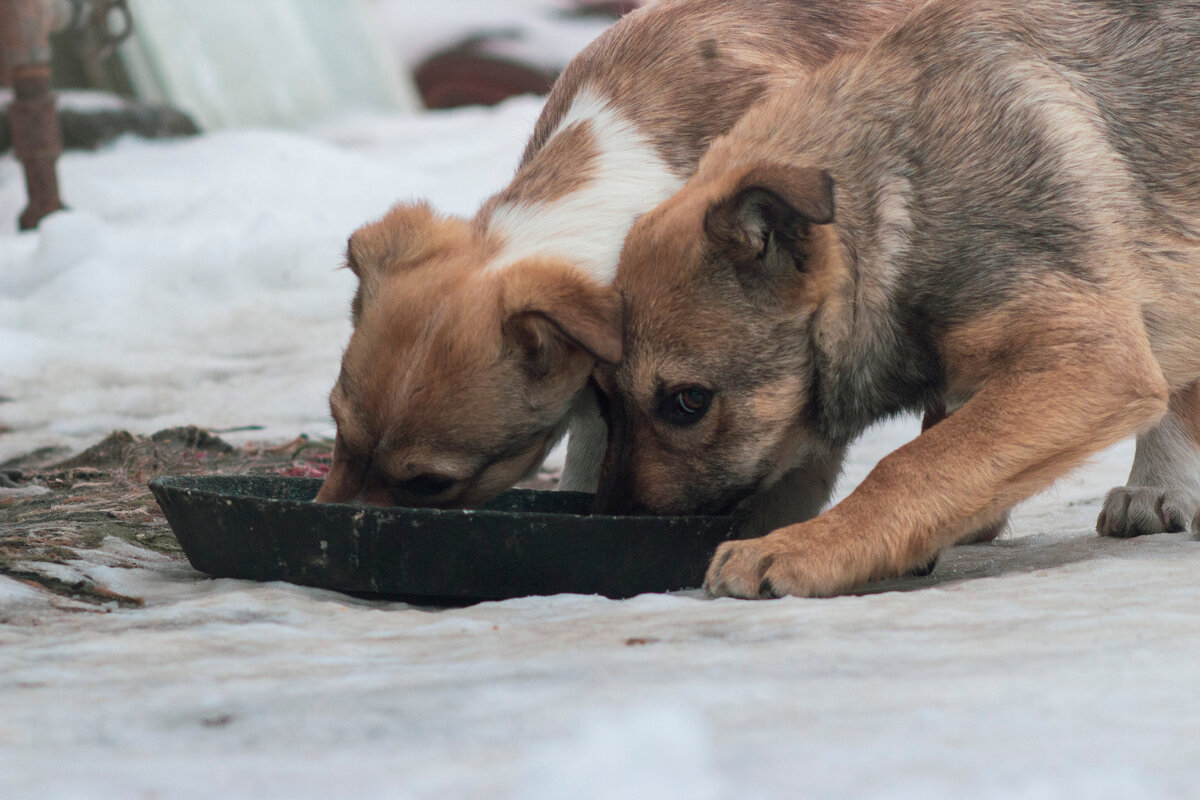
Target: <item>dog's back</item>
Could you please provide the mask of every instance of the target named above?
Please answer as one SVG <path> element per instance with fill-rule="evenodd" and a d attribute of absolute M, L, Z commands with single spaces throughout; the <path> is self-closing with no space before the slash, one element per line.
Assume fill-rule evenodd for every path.
<path fill-rule="evenodd" d="M 712 139 L 728 130 L 752 103 L 773 89 L 784 87 L 797 76 L 808 73 L 841 52 L 860 48 L 900 22 L 922 0 L 881 0 L 832 3 L 807 0 L 661 0 L 625 16 L 571 62 L 556 83 L 520 162 L 525 166 L 551 138 L 580 92 L 586 90 L 615 102 L 623 115 L 649 136 L 664 159 L 681 175 L 689 175 Z"/>
<path fill-rule="evenodd" d="M 1138 202 L 1161 223 L 1189 238 L 1200 238 L 1200 3 L 1189 0 L 1132 3 L 1098 0 L 935 0 L 913 12 L 907 23 L 872 44 L 868 55 L 846 54 L 799 82 L 799 92 L 781 92 L 746 115 L 731 137 L 735 149 L 786 150 L 793 160 L 838 164 L 844 169 L 876 169 L 879 148 L 885 148 L 915 180 L 931 187 L 926 207 L 958 221 L 954 208 L 962 196 L 1020 217 L 1036 211 L 1045 219 L 1047 198 L 1077 190 L 1080 169 L 1091 182 L 1125 182 L 1115 190 L 1132 189 Z M 1112 156 L 1109 164 L 1096 163 L 1105 152 Z M 1049 190 L 1055 182 L 1063 182 L 1062 192 Z"/>
<path fill-rule="evenodd" d="M 918 227 L 927 233 L 912 252 L 937 253 L 942 267 L 926 277 L 917 273 L 907 305 L 912 309 L 933 298 L 949 323 L 998 305 L 1047 271 L 1087 282 L 1110 282 L 1142 297 L 1145 321 L 1165 372 L 1182 380 L 1193 373 L 1195 359 L 1185 352 L 1200 338 L 1200 325 L 1192 310 L 1200 300 L 1200 3 L 1188 0 L 1128 3 L 1103 0 L 1033 0 L 1016 4 L 969 0 L 934 4 L 914 14 L 914 22 L 882 41 L 919 64 L 915 126 L 924 153 L 938 153 L 937 164 L 926 165 L 925 207 Z M 959 105 L 971 108 L 958 134 L 945 131 Z"/>
<path fill-rule="evenodd" d="M 1200 3 L 1171 1 L 1152 3 L 1107 2 L 1094 4 L 1101 9 L 1126 15 L 1119 23 L 1108 23 L 1102 15 L 1092 19 L 1088 34 L 1062 42 L 1064 66 L 1080 78 L 1079 89 L 1095 99 L 1103 117 L 1111 146 L 1123 156 L 1137 183 L 1141 202 L 1156 213 L 1160 222 L 1191 238 L 1200 239 Z"/>
<path fill-rule="evenodd" d="M 1066 104 L 1081 118 L 1063 126 L 1073 129 L 1093 113 L 1099 118 L 1090 120 L 1129 173 L 1140 202 L 1163 223 L 1190 237 L 1200 238 L 1200 3 L 1190 0 L 1123 2 L 1119 0 L 1031 0 L 1017 4 L 971 0 L 935 3 L 913 15 L 915 24 L 902 27 L 880 47 L 903 49 L 926 63 L 921 88 L 928 90 L 950 71 L 963 71 L 967 88 L 989 85 L 1001 101 L 1023 91 L 1031 101 Z"/>

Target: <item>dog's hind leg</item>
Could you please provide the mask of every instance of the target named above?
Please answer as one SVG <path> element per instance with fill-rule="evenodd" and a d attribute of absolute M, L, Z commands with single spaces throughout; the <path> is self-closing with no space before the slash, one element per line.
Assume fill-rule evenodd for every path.
<path fill-rule="evenodd" d="M 1097 532 L 1102 535 L 1124 537 L 1183 531 L 1200 508 L 1200 380 L 1172 395 L 1168 413 L 1155 428 L 1138 437 L 1134 459 L 1127 485 L 1113 489 L 1108 493 L 1096 524 Z"/>

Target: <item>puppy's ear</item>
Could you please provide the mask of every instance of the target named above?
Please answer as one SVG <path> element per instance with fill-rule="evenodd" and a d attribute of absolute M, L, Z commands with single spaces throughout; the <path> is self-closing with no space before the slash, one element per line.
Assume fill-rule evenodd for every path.
<path fill-rule="evenodd" d="M 764 271 L 776 275 L 806 271 L 809 258 L 808 247 L 812 226 L 829 224 L 834 221 L 834 181 L 827 171 L 814 168 L 764 163 L 746 167 L 728 176 L 726 187 L 706 212 L 703 229 L 710 242 L 740 270 Z"/>
<path fill-rule="evenodd" d="M 383 278 L 402 270 L 415 268 L 450 248 L 470 241 L 470 224 L 465 220 L 436 214 L 428 204 L 422 202 L 394 206 L 383 218 L 358 229 L 349 237 L 346 255 L 346 266 L 354 272 L 360 283 L 352 305 L 352 316 L 357 324 L 363 305 L 373 294 Z"/>
<path fill-rule="evenodd" d="M 571 268 L 551 263 L 531 262 L 507 267 L 502 276 L 502 327 L 506 343 L 521 354 L 531 375 L 543 377 L 555 371 L 570 354 L 586 353 L 592 360 L 614 364 L 621 359 L 622 306 L 618 293 Z"/>

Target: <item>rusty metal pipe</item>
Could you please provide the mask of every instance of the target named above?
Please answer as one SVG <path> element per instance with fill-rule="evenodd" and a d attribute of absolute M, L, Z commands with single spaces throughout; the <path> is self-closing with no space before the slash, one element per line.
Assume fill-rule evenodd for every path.
<path fill-rule="evenodd" d="M 51 33 L 66 24 L 69 17 L 63 15 L 70 7 L 57 0 L 0 0 L 0 50 L 5 74 L 15 94 L 9 111 L 10 125 L 15 154 L 23 166 L 29 203 L 18 219 L 21 231 L 35 228 L 46 215 L 63 207 L 59 194 L 56 161 L 62 150 L 57 112 L 50 86 Z"/>
<path fill-rule="evenodd" d="M 15 155 L 23 166 L 29 203 L 19 218 L 20 230 L 34 229 L 46 215 L 63 208 L 59 193 L 56 162 L 62 151 L 61 137 L 53 95 L 50 90 L 50 66 L 42 64 L 16 66 L 11 73 L 14 97 L 9 113 Z"/>
<path fill-rule="evenodd" d="M 21 64 L 50 63 L 52 53 L 49 35 L 67 26 L 75 13 L 70 0 L 0 0 L 0 46 L 10 67 Z"/>

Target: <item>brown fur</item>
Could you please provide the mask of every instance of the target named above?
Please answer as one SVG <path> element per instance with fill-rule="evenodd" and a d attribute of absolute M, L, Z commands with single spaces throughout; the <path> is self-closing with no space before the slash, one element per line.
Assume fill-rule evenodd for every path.
<path fill-rule="evenodd" d="M 441 216 L 422 205 L 402 205 L 352 236 L 347 261 L 361 281 L 351 309 L 355 326 L 330 403 L 339 432 L 333 469 L 317 500 L 442 505 L 478 505 L 528 474 L 567 428 L 580 420 L 602 431 L 589 443 L 586 425 L 573 439 L 563 484 L 592 490 L 603 449 L 603 431 L 587 381 L 594 364 L 619 357 L 619 298 L 573 259 L 574 253 L 524 255 L 514 263 L 494 264 L 512 238 L 496 219 L 507 211 L 543 207 L 583 193 L 597 180 L 601 162 L 596 129 L 586 120 L 562 124 L 581 92 L 602 99 L 652 150 L 675 182 L 691 174 L 702 152 L 758 98 L 847 48 L 865 45 L 912 9 L 913 0 L 861 0 L 815 3 L 804 0 L 663 0 L 623 18 L 571 62 L 550 94 L 512 182 L 486 202 L 472 221 Z M 597 228 L 596 239 L 616 245 L 624 234 Z M 583 223 L 610 210 L 598 208 L 579 214 Z M 644 211 L 658 201 L 647 197 Z"/>
<path fill-rule="evenodd" d="M 619 353 L 619 309 L 611 292 L 560 263 L 533 261 L 515 269 L 479 276 L 472 257 L 439 238 L 466 223 L 431 217 L 426 209 L 395 209 L 384 222 L 355 233 L 349 248 L 365 299 L 330 402 L 338 430 L 333 469 L 318 498 L 322 502 L 343 502 L 357 497 L 375 503 L 434 503 L 434 498 L 406 489 L 405 483 L 421 476 L 439 476 L 455 483 L 435 498 L 438 505 L 474 505 L 494 496 L 537 466 L 561 431 L 560 396 L 570 397 L 575 384 L 585 380 L 596 358 L 614 359 Z M 397 228 L 410 228 L 414 218 L 423 222 L 400 251 L 386 233 Z M 537 390 L 515 395 L 499 390 L 532 377 Z M 475 380 L 482 373 L 498 383 L 491 391 L 479 392 Z M 449 327 L 442 324 L 450 314 L 471 324 Z M 393 353 L 407 352 L 410 362 L 396 362 Z M 414 280 L 429 291 L 409 292 Z M 419 265 L 407 262 L 406 255 L 420 254 Z M 408 313 L 394 316 L 387 311 L 402 306 Z M 497 419 L 515 421 L 498 427 Z"/>
<path fill-rule="evenodd" d="M 599 153 L 590 125 L 586 120 L 573 124 L 561 131 L 539 151 L 537 160 L 527 163 L 520 168 L 509 185 L 488 202 L 493 207 L 503 204 L 523 203 L 548 203 L 583 189 L 595 177 L 596 163 Z"/>
<path fill-rule="evenodd" d="M 1200 451 L 1176 435 L 1177 427 L 1193 433 L 1200 366 L 1200 5 L 1159 1 L 1135 13 L 1127 5 L 1046 0 L 999 2 L 945 0 L 928 5 L 863 53 L 843 56 L 752 110 L 706 156 L 685 189 L 641 219 L 627 239 L 615 285 L 625 297 L 625 359 L 607 372 L 614 420 L 604 491 L 611 505 L 669 513 L 719 510 L 756 491 L 769 491 L 789 468 L 830 460 L 869 424 L 887 415 L 929 407 L 956 409 L 881 462 L 851 495 L 818 518 L 718 549 L 705 582 L 711 592 L 746 597 L 831 594 L 913 570 L 1114 441 L 1140 435 L 1131 484 L 1117 494 L 1104 532 L 1122 536 L 1176 529 L 1182 508 L 1194 513 Z"/>
<path fill-rule="evenodd" d="M 1196 444 L 1200 447 L 1200 380 L 1174 393 L 1171 398 L 1170 409 L 1180 417 L 1184 422 L 1186 429 Z"/>
<path fill-rule="evenodd" d="M 840 53 L 862 47 L 906 17 L 919 3 L 914 0 L 856 0 L 837 2 L 811 2 L 807 0 L 661 0 L 629 14 L 572 60 L 559 78 L 525 150 L 522 164 L 536 158 L 580 90 L 586 87 L 605 97 L 618 99 L 624 115 L 645 131 L 677 172 L 689 175 L 712 140 L 729 129 L 749 106 L 773 89 L 781 88 Z"/>
<path fill-rule="evenodd" d="M 990 542 L 1001 536 L 1008 529 L 1009 521 L 1009 513 L 1006 509 L 997 519 L 983 522 L 973 527 L 971 531 L 957 542 L 957 544 L 978 544 Z M 922 419 L 921 430 L 924 431 L 946 419 L 949 415 L 944 403 L 938 402 L 934 407 L 926 406 Z"/>

